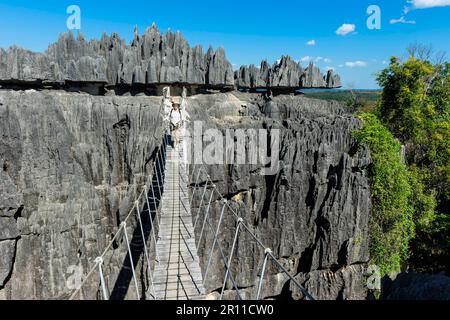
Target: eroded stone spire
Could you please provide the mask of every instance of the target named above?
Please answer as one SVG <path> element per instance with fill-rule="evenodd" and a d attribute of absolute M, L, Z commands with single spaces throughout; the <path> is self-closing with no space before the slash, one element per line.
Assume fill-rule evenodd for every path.
<path fill-rule="evenodd" d="M 155 23 L 140 36 L 136 25 L 133 40 L 129 46 L 116 32 L 110 35 L 103 34 L 100 40 L 86 41 L 79 32 L 76 40 L 71 32 L 62 34 L 56 43 L 50 45 L 48 50 L 42 53 L 36 53 L 14 46 L 5 51 L 0 49 L 0 83 L 37 83 L 44 82 L 50 84 L 70 81 L 103 83 L 110 86 L 121 85 L 188 84 L 217 87 L 242 88 L 279 87 L 284 88 L 315 87 L 332 88 L 340 86 L 340 77 L 331 72 L 323 76 L 318 68 L 311 64 L 305 70 L 288 56 L 283 56 L 279 62 L 271 66 L 264 60 L 259 68 L 252 66 L 243 66 L 235 73 L 226 57 L 224 48 L 220 47 L 215 51 L 210 46 L 205 55 L 201 46 L 190 47 L 180 31 L 175 33 L 169 31 L 164 34 L 160 33 Z"/>

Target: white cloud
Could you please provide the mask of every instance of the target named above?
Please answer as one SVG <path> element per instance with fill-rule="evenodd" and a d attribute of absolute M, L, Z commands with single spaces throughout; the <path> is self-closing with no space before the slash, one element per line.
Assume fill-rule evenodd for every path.
<path fill-rule="evenodd" d="M 418 9 L 425 9 L 439 7 L 443 7 L 450 6 L 450 0 L 407 0 L 407 4 L 404 7 L 403 12 L 404 16 L 406 15 L 413 10 Z M 401 17 L 400 19 L 397 20 L 401 20 Z"/>
<path fill-rule="evenodd" d="M 324 61 L 322 62 L 326 63 L 330 63 L 331 61 L 331 59 L 319 56 L 318 55 L 315 59 L 316 62 Z"/>
<path fill-rule="evenodd" d="M 385 60 L 383 61 L 382 62 L 383 65 L 385 65 L 389 63 Z"/>
<path fill-rule="evenodd" d="M 344 36 L 351 33 L 354 33 L 356 29 L 356 26 L 353 24 L 347 24 L 345 23 L 339 27 L 336 31 L 336 34 L 339 35 Z"/>
<path fill-rule="evenodd" d="M 450 6 L 450 0 L 410 0 L 412 1 L 408 1 L 411 5 L 412 3 L 413 8 L 418 9 L 423 9 L 437 7 L 441 7 Z"/>
<path fill-rule="evenodd" d="M 312 46 L 316 45 L 316 41 L 315 40 L 311 40 L 306 43 L 308 46 Z"/>
<path fill-rule="evenodd" d="M 298 60 L 299 62 L 308 63 L 313 61 L 317 63 L 322 62 L 327 63 L 331 63 L 331 59 L 320 56 L 315 57 L 313 56 L 308 56 L 308 55 L 303 57 Z"/>
<path fill-rule="evenodd" d="M 412 20 L 407 20 L 406 21 L 405 16 L 403 16 L 398 19 L 392 19 L 388 22 L 391 24 L 403 23 L 404 24 L 416 24 L 416 21 Z"/>
<path fill-rule="evenodd" d="M 406 17 L 411 11 L 418 9 L 425 9 L 439 7 L 443 7 L 450 6 L 450 0 L 407 0 L 405 5 L 403 9 L 403 15 L 398 19 L 391 19 L 389 24 L 395 24 L 399 23 L 406 24 L 416 24 L 416 21 L 412 20 L 407 20 Z"/>
<path fill-rule="evenodd" d="M 300 61 L 303 62 L 309 62 L 313 60 L 314 58 L 310 56 L 305 56 L 301 58 Z"/>
<path fill-rule="evenodd" d="M 365 67 L 367 66 L 367 62 L 358 60 L 358 61 L 345 62 L 345 66 L 350 68 L 361 67 Z"/>

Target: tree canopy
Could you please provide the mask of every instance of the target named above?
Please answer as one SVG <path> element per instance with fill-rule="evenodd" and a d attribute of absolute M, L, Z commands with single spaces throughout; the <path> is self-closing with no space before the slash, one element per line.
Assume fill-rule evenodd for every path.
<path fill-rule="evenodd" d="M 450 63 L 442 61 L 432 64 L 429 54 L 416 57 L 412 55 L 404 62 L 395 57 L 391 58 L 390 65 L 379 73 L 377 80 L 383 90 L 379 104 L 372 114 L 359 114 L 365 128 L 354 133 L 357 141 L 370 149 L 373 157 L 372 178 L 372 195 L 374 206 L 371 228 L 372 243 L 371 252 L 373 261 L 381 266 L 385 273 L 408 267 L 420 271 L 438 272 L 447 271 L 450 251 L 450 102 Z M 400 156 L 401 151 L 400 144 L 404 145 L 404 161 Z"/>

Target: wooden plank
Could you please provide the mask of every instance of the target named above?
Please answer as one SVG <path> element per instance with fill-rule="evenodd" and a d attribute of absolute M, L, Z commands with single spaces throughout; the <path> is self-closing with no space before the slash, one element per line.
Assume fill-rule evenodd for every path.
<path fill-rule="evenodd" d="M 184 165 L 179 161 L 183 151 L 168 147 L 168 160 L 165 170 L 165 178 L 163 188 L 164 192 L 161 201 L 161 212 L 158 239 L 156 246 L 159 257 L 159 263 L 155 263 L 155 267 L 153 275 L 157 299 L 179 299 L 183 300 L 204 299 L 205 295 L 201 270 L 196 245 L 192 216 L 190 210 L 188 192 L 186 183 L 188 179 Z"/>

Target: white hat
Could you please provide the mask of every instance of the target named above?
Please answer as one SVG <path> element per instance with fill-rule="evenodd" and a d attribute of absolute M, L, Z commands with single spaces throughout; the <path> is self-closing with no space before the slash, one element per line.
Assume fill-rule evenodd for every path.
<path fill-rule="evenodd" d="M 176 104 L 180 105 L 181 104 L 181 100 L 180 97 L 172 97 L 171 100 L 172 104 Z"/>

